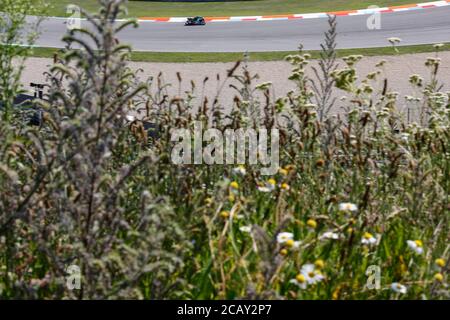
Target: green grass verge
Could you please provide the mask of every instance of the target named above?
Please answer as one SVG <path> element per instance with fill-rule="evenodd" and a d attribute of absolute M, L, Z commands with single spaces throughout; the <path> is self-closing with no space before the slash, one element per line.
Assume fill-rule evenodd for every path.
<path fill-rule="evenodd" d="M 243 53 L 238 52 L 226 53 L 206 53 L 172 52 L 168 53 L 156 52 L 140 52 L 134 51 L 131 58 L 133 61 L 154 62 L 179 63 L 198 62 L 231 62 L 243 58 Z M 406 46 L 398 47 L 398 53 L 391 47 L 352 49 L 345 49 L 337 50 L 339 57 L 355 54 L 360 54 L 366 56 L 374 56 L 404 54 L 418 53 L 435 52 L 433 45 L 415 45 L 413 46 Z M 249 53 L 250 61 L 270 61 L 283 60 L 286 55 L 295 54 L 295 51 L 278 51 L 276 52 L 253 52 Z M 32 57 L 52 57 L 60 49 L 50 48 L 44 48 L 41 47 L 33 49 Z M 319 51 L 308 51 L 314 59 L 319 56 Z M 450 42 L 440 49 L 442 51 L 450 51 Z"/>
<path fill-rule="evenodd" d="M 334 11 L 366 8 L 371 5 L 386 6 L 391 6 L 414 3 L 414 0 L 305 0 L 249 0 L 245 1 L 221 2 L 198 3 L 174 2 L 168 3 L 149 1 L 128 1 L 128 15 L 131 17 L 144 17 L 142 16 L 157 17 L 194 16 L 194 15 L 213 16 L 263 15 L 278 14 L 306 13 L 328 11 Z M 96 12 L 98 7 L 98 0 L 46 0 L 50 5 L 48 15 L 53 16 L 67 16 L 66 10 L 67 4 L 74 4 L 79 6 L 90 12 Z"/>

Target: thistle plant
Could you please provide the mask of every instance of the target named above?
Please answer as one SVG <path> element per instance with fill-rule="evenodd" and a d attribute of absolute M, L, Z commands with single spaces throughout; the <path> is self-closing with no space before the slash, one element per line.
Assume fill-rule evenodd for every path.
<path fill-rule="evenodd" d="M 57 58 L 48 75 L 49 83 L 48 97 L 40 105 L 45 111 L 45 128 L 39 132 L 30 130 L 24 133 L 31 142 L 18 152 L 18 156 L 29 162 L 30 171 L 26 173 L 35 180 L 24 186 L 13 171 L 6 171 L 16 188 L 22 187 L 20 199 L 14 208 L 6 198 L 2 204 L 9 205 L 9 216 L 5 222 L 7 252 L 20 253 L 20 257 L 11 262 L 3 272 L 7 275 L 26 263 L 32 271 L 34 265 L 45 265 L 41 278 L 32 279 L 25 273 L 13 273 L 19 277 L 3 288 L 10 297 L 22 296 L 39 297 L 51 288 L 51 296 L 80 298 L 141 297 L 142 293 L 137 283 L 152 289 L 151 295 L 156 298 L 171 288 L 167 282 L 161 283 L 161 278 L 169 277 L 182 262 L 180 255 L 162 251 L 163 247 L 182 237 L 182 233 L 171 219 L 172 209 L 164 198 L 154 196 L 143 188 L 137 187 L 134 177 L 139 170 L 157 160 L 148 150 L 136 148 L 130 149 L 123 148 L 133 141 L 125 122 L 125 117 L 138 93 L 146 89 L 145 84 L 135 85 L 134 76 L 125 65 L 130 48 L 117 43 L 115 35 L 133 21 L 119 25 L 115 21 L 121 10 L 121 1 L 103 1 L 100 13 L 94 16 L 85 13 L 92 29 L 73 29 L 64 39 L 69 49 L 79 44 L 84 50 L 67 49 Z M 65 291 L 65 275 L 70 264 L 79 266 L 83 275 L 81 291 Z M 15 225 L 28 233 L 17 252 L 9 238 Z M 129 199 L 135 197 L 139 199 L 139 207 L 129 208 Z M 171 240 L 166 244 L 166 232 L 170 232 Z M 170 220 L 161 221 L 161 215 Z"/>
<path fill-rule="evenodd" d="M 311 81 L 312 89 L 314 93 L 314 99 L 316 103 L 319 120 L 323 121 L 327 119 L 332 108 L 337 99 L 332 97 L 333 91 L 334 80 L 332 76 L 333 72 L 338 68 L 336 58 L 336 45 L 337 27 L 336 16 L 329 16 L 328 19 L 329 29 L 324 33 L 325 38 L 324 42 L 321 46 L 321 57 L 318 62 L 319 68 L 311 67 L 317 81 Z"/>

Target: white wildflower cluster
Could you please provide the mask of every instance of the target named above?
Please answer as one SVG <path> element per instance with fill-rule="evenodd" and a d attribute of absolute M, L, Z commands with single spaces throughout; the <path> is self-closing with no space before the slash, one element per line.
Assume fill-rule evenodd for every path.
<path fill-rule="evenodd" d="M 287 232 L 282 232 L 278 234 L 277 235 L 277 243 L 281 245 L 286 246 L 290 248 L 297 248 L 300 246 L 301 242 L 300 241 L 296 241 L 295 242 L 293 233 Z"/>
<path fill-rule="evenodd" d="M 344 62 L 350 67 L 352 67 L 364 57 L 361 55 L 351 55 L 349 56 L 343 57 Z"/>
<path fill-rule="evenodd" d="M 408 293 L 407 292 L 407 287 L 399 283 L 396 282 L 391 284 L 391 288 L 394 292 L 404 294 Z"/>
<path fill-rule="evenodd" d="M 379 235 L 372 235 L 371 233 L 367 232 L 365 232 L 362 237 L 361 242 L 363 244 L 367 246 L 372 246 L 377 244 L 378 242 Z"/>
<path fill-rule="evenodd" d="M 441 59 L 436 57 L 428 57 L 425 63 L 425 66 L 430 67 L 436 67 L 440 65 L 441 63 Z"/>
<path fill-rule="evenodd" d="M 420 75 L 416 74 L 414 74 L 410 76 L 409 81 L 412 85 L 419 87 L 422 87 L 423 85 L 423 79 Z"/>
<path fill-rule="evenodd" d="M 415 253 L 419 255 L 421 255 L 422 254 L 424 249 L 423 248 L 423 244 L 421 240 L 407 240 L 407 244 L 410 249 Z"/>
<path fill-rule="evenodd" d="M 246 175 L 246 171 L 245 166 L 241 165 L 237 167 L 236 166 L 233 170 L 233 173 L 244 176 Z"/>
<path fill-rule="evenodd" d="M 423 100 L 419 97 L 417 97 L 409 95 L 405 95 L 405 99 L 407 102 L 411 102 L 411 103 L 415 102 L 419 102 Z"/>
<path fill-rule="evenodd" d="M 343 236 L 341 233 L 337 233 L 332 231 L 326 231 L 318 238 L 321 240 L 338 240 L 344 237 Z"/>
<path fill-rule="evenodd" d="M 352 203 L 346 202 L 344 203 L 340 203 L 339 206 L 339 211 L 344 212 L 356 212 L 358 210 L 357 205 Z"/>
<path fill-rule="evenodd" d="M 298 286 L 302 289 L 307 289 L 308 285 L 313 285 L 325 279 L 325 278 L 319 268 L 315 267 L 317 266 L 313 264 L 306 264 L 301 267 L 300 273 L 299 273 L 295 278 L 290 280 L 290 282 Z"/>
<path fill-rule="evenodd" d="M 263 184 L 258 186 L 258 190 L 261 192 L 265 192 L 266 193 L 274 191 L 276 187 L 276 182 L 274 179 L 270 179 L 263 183 Z"/>

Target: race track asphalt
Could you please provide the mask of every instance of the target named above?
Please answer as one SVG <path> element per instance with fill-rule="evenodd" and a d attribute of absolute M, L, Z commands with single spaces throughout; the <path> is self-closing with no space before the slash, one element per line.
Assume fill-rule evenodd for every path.
<path fill-rule="evenodd" d="M 120 40 L 126 43 L 131 44 L 134 50 L 143 51 L 174 52 L 208 52 L 285 51 L 296 50 L 301 42 L 306 50 L 319 49 L 328 25 L 326 17 L 313 19 L 302 19 L 271 21 L 253 21 L 211 22 L 204 26 L 195 26 L 187 27 L 181 22 L 152 22 L 142 21 L 137 29 L 129 28 L 122 31 L 119 36 Z M 337 17 L 338 27 L 337 48 L 364 48 L 388 46 L 387 37 L 397 37 L 402 39 L 401 45 L 430 44 L 444 42 L 450 42 L 450 6 L 380 14 L 381 29 L 370 30 L 367 26 L 368 15 L 344 16 Z M 37 42 L 37 46 L 50 47 L 63 47 L 62 37 L 66 31 L 66 20 L 61 18 L 49 18 L 41 24 L 41 35 Z"/>

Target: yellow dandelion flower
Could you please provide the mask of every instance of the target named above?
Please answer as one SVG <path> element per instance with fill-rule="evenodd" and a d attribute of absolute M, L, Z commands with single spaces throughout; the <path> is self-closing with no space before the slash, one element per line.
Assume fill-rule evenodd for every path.
<path fill-rule="evenodd" d="M 289 190 L 290 186 L 286 183 L 282 183 L 281 185 L 281 189 L 285 190 Z"/>
<path fill-rule="evenodd" d="M 220 216 L 225 219 L 229 217 L 230 213 L 231 212 L 227 211 L 223 210 L 225 211 L 221 211 Z"/>
<path fill-rule="evenodd" d="M 318 269 L 323 269 L 325 265 L 324 261 L 321 259 L 317 259 L 314 264 Z"/>
<path fill-rule="evenodd" d="M 230 183 L 230 187 L 234 189 L 239 189 L 239 184 L 235 181 L 234 181 Z"/>
<path fill-rule="evenodd" d="M 401 274 L 405 274 L 407 272 L 407 268 L 408 269 L 403 257 L 403 255 L 400 255 L 399 258 L 399 266 L 400 272 Z"/>
<path fill-rule="evenodd" d="M 434 279 L 439 282 L 442 282 L 444 278 L 442 274 L 443 273 L 437 273 L 434 275 Z"/>
<path fill-rule="evenodd" d="M 371 233 L 367 232 L 365 232 L 363 236 L 365 239 L 369 239 L 373 238 L 373 235 Z"/>
<path fill-rule="evenodd" d="M 285 243 L 286 246 L 289 247 L 293 247 L 295 243 L 296 242 L 292 239 L 288 239 Z"/>
<path fill-rule="evenodd" d="M 307 226 L 313 229 L 315 229 L 317 226 L 317 222 L 315 220 L 311 219 L 309 219 L 306 224 L 307 224 Z"/>
<path fill-rule="evenodd" d="M 303 274 L 299 274 L 296 276 L 296 280 L 300 283 L 304 283 L 306 282 L 306 278 Z"/>
<path fill-rule="evenodd" d="M 332 296 L 332 300 L 338 300 L 340 295 L 341 288 L 339 287 L 338 287 L 333 291 Z"/>
<path fill-rule="evenodd" d="M 286 165 L 284 168 L 285 170 L 290 171 L 294 170 L 295 168 L 295 166 L 291 164 L 290 165 Z"/>
<path fill-rule="evenodd" d="M 435 264 L 440 267 L 444 267 L 445 265 L 445 260 L 443 258 L 439 258 L 435 260 Z"/>
<path fill-rule="evenodd" d="M 285 256 L 288 254 L 288 250 L 284 248 L 280 250 L 280 255 Z"/>

